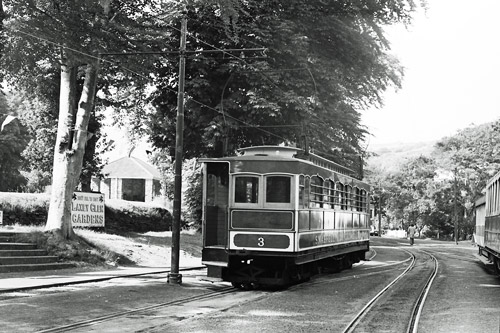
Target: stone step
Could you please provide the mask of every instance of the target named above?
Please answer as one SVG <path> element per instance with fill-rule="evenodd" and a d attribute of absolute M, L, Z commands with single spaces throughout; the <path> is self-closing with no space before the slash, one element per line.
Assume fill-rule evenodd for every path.
<path fill-rule="evenodd" d="M 47 255 L 47 251 L 42 249 L 38 249 L 36 244 L 30 243 L 23 243 L 16 241 L 17 235 L 26 234 L 22 233 L 5 231 L 0 231 L 0 273 L 22 272 L 63 269 L 75 267 L 75 264 L 58 262 L 58 257 Z"/>
<path fill-rule="evenodd" d="M 19 234 L 21 233 L 14 232 L 10 232 L 0 231 L 0 237 L 12 237 Z"/>
<path fill-rule="evenodd" d="M 9 257 L 0 257 L 0 266 L 2 265 L 6 265 L 29 264 L 36 264 L 55 263 L 59 260 L 57 256 L 23 256 L 19 257 L 11 256 Z"/>
<path fill-rule="evenodd" d="M 15 256 L 13 257 L 32 256 L 43 256 L 47 255 L 47 251 L 42 249 L 34 249 L 24 250 L 20 249 L 22 250 L 0 250 L 0 257 L 8 257 Z"/>
<path fill-rule="evenodd" d="M 60 269 L 71 268 L 75 267 L 75 265 L 71 263 L 46 263 L 44 264 L 28 264 L 6 265 L 0 265 L 0 273 L 23 272 L 29 271 L 52 270 Z"/>
<path fill-rule="evenodd" d="M 0 250 L 25 250 L 36 249 L 37 247 L 37 245 L 36 244 L 28 243 L 20 243 L 9 242 L 5 243 L 0 243 Z"/>

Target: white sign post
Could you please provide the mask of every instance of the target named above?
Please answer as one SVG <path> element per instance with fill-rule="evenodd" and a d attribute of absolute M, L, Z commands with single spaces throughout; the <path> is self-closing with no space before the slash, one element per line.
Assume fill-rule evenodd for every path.
<path fill-rule="evenodd" d="M 80 192 L 75 192 L 72 201 L 72 215 L 71 213 L 72 225 L 75 227 L 104 227 L 105 223 L 104 214 L 104 194 L 100 193 Z"/>
<path fill-rule="evenodd" d="M 0 225 L 3 225 L 3 212 L 4 211 L 0 210 Z"/>

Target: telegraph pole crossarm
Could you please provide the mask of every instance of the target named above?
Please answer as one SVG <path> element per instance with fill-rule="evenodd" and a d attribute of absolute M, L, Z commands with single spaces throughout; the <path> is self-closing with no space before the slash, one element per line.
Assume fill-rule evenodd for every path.
<path fill-rule="evenodd" d="M 220 53 L 241 52 L 245 52 L 252 51 L 259 52 L 264 52 L 268 49 L 264 48 L 246 48 L 244 49 L 226 49 L 204 50 L 196 50 L 172 51 L 150 52 L 112 52 L 100 53 L 101 56 L 120 56 L 143 55 L 181 55 L 181 53 L 186 55 L 206 53 Z"/>

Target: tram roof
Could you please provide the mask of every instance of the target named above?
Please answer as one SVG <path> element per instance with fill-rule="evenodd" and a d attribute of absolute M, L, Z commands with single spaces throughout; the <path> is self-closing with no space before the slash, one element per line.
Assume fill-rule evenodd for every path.
<path fill-rule="evenodd" d="M 299 163 L 304 163 L 312 167 L 313 166 L 332 171 L 357 180 L 353 175 L 357 174 L 351 169 L 319 156 L 312 153 L 305 154 L 302 149 L 294 147 L 268 146 L 258 146 L 254 147 L 251 147 L 239 149 L 244 155 L 215 158 L 202 158 L 198 160 L 201 162 L 229 162 L 233 167 L 236 162 L 246 162 L 247 166 L 252 162 L 291 162 L 292 164 Z M 324 176 L 324 173 L 319 173 L 320 175 Z M 236 168 L 242 170 L 246 168 Z M 298 169 L 292 173 L 297 173 Z"/>

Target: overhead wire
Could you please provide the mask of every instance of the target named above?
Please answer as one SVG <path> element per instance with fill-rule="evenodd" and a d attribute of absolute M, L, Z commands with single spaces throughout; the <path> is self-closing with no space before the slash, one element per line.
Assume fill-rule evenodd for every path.
<path fill-rule="evenodd" d="M 10 28 L 12 30 L 24 34 L 33 38 L 36 38 L 60 47 L 63 47 L 76 53 L 80 54 L 109 63 L 114 65 L 118 65 L 128 72 L 148 80 L 152 80 L 152 78 L 145 76 L 122 65 L 115 62 L 91 55 L 85 52 L 68 47 L 38 36 L 22 31 L 16 29 Z M 316 95 L 318 94 L 316 82 L 310 68 L 291 68 L 293 69 L 288 69 L 261 71 L 257 70 L 244 72 L 259 73 L 275 87 L 284 94 L 286 94 L 284 90 L 275 83 L 269 76 L 263 73 L 267 73 L 288 71 L 300 71 L 307 70 L 314 84 L 314 90 Z M 225 117 L 227 117 L 245 125 L 246 126 L 258 129 L 270 135 L 286 141 L 288 140 L 283 137 L 262 129 L 264 126 L 253 125 L 231 116 L 225 113 L 223 109 L 218 110 L 192 98 L 188 99 L 202 106 L 221 114 L 226 122 Z M 244 63 L 249 67 L 255 69 L 255 67 L 246 61 L 247 58 L 243 58 L 235 55 L 210 43 L 206 42 L 189 32 L 186 34 L 200 43 L 210 47 L 232 58 Z M 160 18 L 161 14 L 155 16 L 149 15 L 150 18 L 156 19 L 160 19 L 162 23 L 174 30 L 181 32 L 181 30 L 165 21 L 165 18 Z M 320 124 L 324 125 L 321 119 L 314 113 L 309 113 L 311 116 L 320 121 Z M 299 103 L 307 109 L 307 105 L 299 99 L 296 99 Z M 286 127 L 290 127 L 294 126 L 299 127 L 302 125 L 283 125 Z M 175 90 L 168 87 L 165 88 L 172 92 L 176 92 Z M 247 40 L 247 41 L 256 45 L 261 46 L 257 43 Z M 198 20 L 194 19 L 196 22 L 202 22 Z M 269 126 L 272 127 L 281 127 L 279 126 Z"/>
<path fill-rule="evenodd" d="M 118 66 L 124 70 L 130 73 L 140 77 L 149 81 L 152 81 L 152 78 L 130 69 L 120 64 L 113 61 L 104 59 L 101 57 L 90 54 L 73 48 L 69 47 L 63 45 L 45 38 L 23 31 L 9 27 L 5 27 L 10 30 L 50 44 L 59 47 L 64 48 L 71 51 L 84 56 L 97 60 Z M 219 110 L 203 103 L 193 98 L 189 98 L 189 101 L 195 102 L 201 106 L 213 111 L 242 124 L 248 127 L 254 128 L 262 132 L 280 139 L 286 141 L 288 140 L 283 137 L 264 129 L 260 128 L 260 126 L 249 123 L 227 114 L 224 114 Z M 174 93 L 178 92 L 176 90 L 168 87 L 164 87 L 168 90 Z"/>
<path fill-rule="evenodd" d="M 261 57 L 256 57 L 244 58 L 236 56 L 224 49 L 219 48 L 209 43 L 204 41 L 188 32 L 187 34 L 191 37 L 197 40 L 197 41 L 225 54 L 244 63 L 251 68 L 256 68 L 246 61 L 247 60 Z M 271 70 L 266 72 L 297 71 L 301 71 L 306 70 L 312 78 L 316 95 L 318 94 L 317 90 L 317 86 L 312 73 L 309 68 L 297 68 L 295 69 Z M 181 30 L 165 21 L 165 18 L 160 18 L 164 14 L 152 15 L 143 13 L 151 19 L 160 19 L 162 23 L 176 31 L 181 32 Z M 285 95 L 285 91 L 281 88 L 267 75 L 261 74 L 269 82 Z M 80 54 L 95 58 L 97 59 L 97 57 L 85 53 L 66 46 L 67 49 Z M 259 73 L 264 73 L 267 71 L 261 71 L 255 70 L 253 71 L 246 71 L 244 72 Z M 309 114 L 316 118 L 322 125 L 322 120 L 315 114 Z M 195 102 L 209 108 L 211 107 L 193 99 L 190 99 Z M 250 40 L 242 39 L 261 47 L 263 46 Z M 130 72 L 140 76 L 145 77 L 134 71 L 127 69 Z M 54 42 L 44 39 L 46 41 L 55 45 L 62 46 Z M 306 109 L 308 108 L 302 101 L 298 100 Z M 201 21 L 191 18 L 191 19 L 203 24 Z M 26 34 L 36 38 L 37 37 L 26 32 Z M 182 12 L 182 10 L 175 12 L 178 13 Z M 116 64 L 110 61 L 105 62 Z M 284 139 L 283 137 L 279 136 L 279 138 Z M 223 117 L 226 114 L 222 113 Z M 122 66 L 120 67 L 124 68 L 126 67 Z M 258 127 L 256 124 L 254 127 Z"/>
<path fill-rule="evenodd" d="M 210 47 L 215 50 L 222 52 L 223 54 L 227 54 L 229 57 L 233 58 L 242 62 L 246 65 L 251 68 L 256 68 L 248 62 L 244 58 L 237 56 L 218 47 L 214 45 L 204 41 L 198 37 L 187 31 L 187 36 L 193 38 L 200 43 Z M 262 76 L 275 87 L 284 95 L 287 93 L 280 87 L 268 76 L 264 74 L 263 75 L 264 71 L 256 71 L 257 73 L 261 73 Z M 180 29 L 166 22 L 162 22 L 167 26 L 181 33 Z M 307 105 L 306 105 L 299 99 L 296 100 L 307 109 Z M 321 119 L 314 114 L 309 114 L 312 116 L 321 121 Z M 316 84 L 313 78 L 315 88 L 315 92 L 317 93 Z M 308 69 L 307 70 L 312 77 L 312 72 Z"/>
<path fill-rule="evenodd" d="M 305 67 L 306 68 L 286 69 L 281 70 L 253 71 L 245 71 L 243 72 L 263 73 L 267 72 L 268 73 L 286 71 L 297 71 L 306 70 L 309 74 L 312 80 L 314 85 L 314 89 L 316 96 L 318 95 L 317 84 L 312 72 L 309 68 Z M 224 52 L 224 50 L 217 47 L 216 46 L 202 40 L 196 36 L 189 32 L 188 31 L 187 35 L 199 42 L 219 51 Z M 274 86 L 283 94 L 285 95 L 286 93 L 283 89 L 276 84 L 268 75 L 262 74 L 265 79 L 266 79 Z M 247 58 L 242 58 L 234 55 L 230 53 L 226 53 L 231 57 L 240 60 L 251 68 L 256 68 L 244 60 Z M 319 118 L 316 114 L 312 113 L 307 113 L 319 121 L 319 125 L 326 126 L 323 120 Z M 182 30 L 168 23 L 164 22 L 167 26 L 179 32 Z M 323 151 L 317 150 L 315 151 L 320 152 L 326 156 L 337 157 L 333 155 Z M 296 100 L 307 110 L 308 106 L 299 99 Z M 247 39 L 242 39 L 250 43 L 260 46 L 259 44 Z M 202 24 L 204 23 L 197 19 L 189 18 Z M 334 151 L 339 150 L 341 148 L 334 148 Z M 346 154 L 349 155 L 354 155 L 359 156 L 359 154 Z M 299 127 L 302 125 L 297 125 L 295 126 Z"/>

